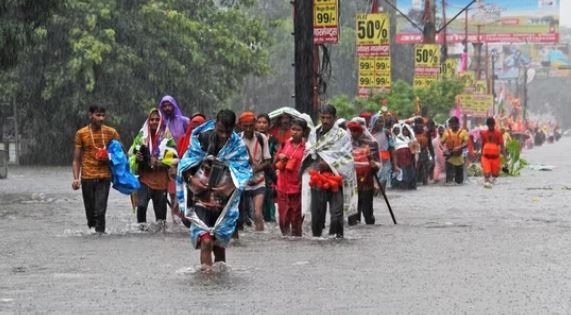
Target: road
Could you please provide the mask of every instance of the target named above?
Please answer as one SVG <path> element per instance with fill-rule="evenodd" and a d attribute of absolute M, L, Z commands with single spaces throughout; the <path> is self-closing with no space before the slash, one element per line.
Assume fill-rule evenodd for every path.
<path fill-rule="evenodd" d="M 0 181 L 0 314 L 41 313 L 73 314 L 112 313 L 130 314 L 135 313 L 252 313 L 293 314 L 297 313 L 424 314 L 571 314 L 571 213 L 571 161 L 565 153 L 571 152 L 571 138 L 564 138 L 560 142 L 526 151 L 523 156 L 532 164 L 545 163 L 556 167 L 552 172 L 525 169 L 521 177 L 501 178 L 493 189 L 482 188 L 480 179 L 472 178 L 470 183 L 453 187 L 432 185 L 413 191 L 388 193 L 399 223 L 393 226 L 381 198 L 375 199 L 378 225 L 347 228 L 345 240 L 315 239 L 307 236 L 300 239 L 283 239 L 274 225 L 268 225 L 267 233 L 245 233 L 228 251 L 229 270 L 210 274 L 194 271 L 198 263 L 198 252 L 192 249 L 186 232 L 181 228 L 171 228 L 165 233 L 146 233 L 135 230 L 128 198 L 112 191 L 107 217 L 109 236 L 97 237 L 87 232 L 80 192 L 71 191 L 71 168 L 11 168 L 8 179 Z"/>

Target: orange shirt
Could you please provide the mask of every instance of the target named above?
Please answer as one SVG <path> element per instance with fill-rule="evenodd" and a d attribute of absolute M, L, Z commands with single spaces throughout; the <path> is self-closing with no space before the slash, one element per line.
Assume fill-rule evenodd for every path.
<path fill-rule="evenodd" d="M 116 130 L 110 127 L 103 125 L 99 131 L 91 132 L 89 125 L 78 130 L 75 136 L 75 148 L 80 148 L 82 152 L 81 171 L 81 179 L 111 179 L 111 173 L 107 161 L 98 161 L 95 156 L 98 148 L 106 147 L 110 140 L 114 139 L 119 140 L 119 135 Z"/>
<path fill-rule="evenodd" d="M 488 130 L 484 130 L 480 131 L 480 136 L 482 140 L 482 146 L 483 146 L 487 143 L 493 143 L 499 145 L 503 145 L 503 137 L 502 132 L 496 129 L 492 131 Z"/>

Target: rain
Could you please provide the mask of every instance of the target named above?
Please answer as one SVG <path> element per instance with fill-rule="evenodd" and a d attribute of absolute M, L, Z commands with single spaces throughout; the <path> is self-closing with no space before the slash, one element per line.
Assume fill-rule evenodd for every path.
<path fill-rule="evenodd" d="M 445 56 L 441 42 L 432 56 L 457 61 L 451 78 L 438 77 L 432 87 L 415 87 L 415 43 L 399 42 L 407 31 L 422 36 L 402 15 L 424 28 L 423 1 L 358 0 L 325 0 L 338 5 L 338 38 L 333 42 L 312 45 L 316 59 L 313 84 L 314 97 L 301 105 L 296 72 L 296 24 L 293 7 L 298 0 L 164 1 L 0 0 L 0 230 L 4 232 L 0 242 L 0 314 L 43 313 L 286 313 L 451 314 L 463 313 L 570 314 L 571 273 L 567 267 L 571 254 L 571 216 L 568 205 L 571 195 L 571 162 L 564 153 L 571 152 L 571 46 L 570 1 L 556 1 L 556 20 L 538 18 L 533 21 L 545 36 L 557 31 L 557 42 L 500 42 L 486 39 L 486 43 L 463 43 L 464 32 L 453 29 L 464 22 L 451 23 Z M 392 115 L 396 123 L 413 125 L 416 117 L 444 126 L 461 106 L 460 124 L 474 135 L 485 129 L 486 118 L 492 116 L 521 148 L 521 169 L 511 170 L 509 152 L 501 175 L 488 187 L 482 172 L 477 144 L 465 167 L 463 184 L 446 183 L 430 174 L 426 184 L 416 180 L 415 189 L 399 189 L 394 183 L 398 172 L 390 172 L 385 191 L 376 180 L 373 201 L 375 224 L 350 224 L 346 211 L 342 238 L 327 234 L 331 220 L 329 211 L 322 237 L 312 235 L 311 213 L 303 212 L 302 237 L 287 235 L 281 228 L 276 194 L 273 218 L 264 218 L 263 231 L 256 231 L 256 213 L 246 214 L 244 227 L 229 241 L 224 262 L 215 262 L 206 272 L 198 250 L 194 248 L 189 229 L 170 209 L 178 201 L 163 191 L 168 201 L 165 220 L 150 201 L 144 226 L 137 214 L 137 199 L 110 187 L 103 231 L 87 222 L 82 189 L 84 181 L 72 169 L 79 131 L 92 123 L 91 105 L 105 108 L 104 125 L 115 129 L 130 172 L 139 177 L 130 160 L 142 147 L 136 143 L 150 120 L 153 109 L 162 109 L 164 95 L 171 95 L 188 121 L 202 115 L 207 123 L 223 108 L 235 111 L 238 131 L 244 112 L 269 113 L 269 128 L 279 128 L 281 117 L 302 120 L 309 125 L 304 138 L 321 126 L 321 110 L 328 104 L 335 106 L 346 127 L 356 117 Z M 370 86 L 362 96 L 358 34 L 358 14 L 369 14 L 377 2 L 380 14 L 387 14 L 390 51 L 390 87 Z M 486 84 L 486 93 L 493 105 L 479 111 L 467 104 L 458 104 L 459 96 L 476 92 L 464 76 L 467 71 Z M 443 2 L 448 19 L 472 1 L 432 0 L 436 30 L 444 26 Z M 507 21 L 510 11 L 509 1 L 489 0 L 493 11 Z M 482 34 L 497 32 L 495 20 L 482 28 Z M 525 0 L 521 4 L 551 12 L 535 1 Z M 162 111 L 160 128 L 171 128 Z M 171 162 L 163 159 L 164 175 Z M 476 34 L 475 23 L 465 33 Z M 171 170 L 176 176 L 178 158 Z M 461 66 L 465 48 L 467 64 Z"/>

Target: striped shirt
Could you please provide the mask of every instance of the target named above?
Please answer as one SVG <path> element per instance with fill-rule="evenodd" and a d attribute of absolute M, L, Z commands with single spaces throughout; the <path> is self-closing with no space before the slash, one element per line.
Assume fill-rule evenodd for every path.
<path fill-rule="evenodd" d="M 114 139 L 119 140 L 119 135 L 116 130 L 110 127 L 103 125 L 100 130 L 91 132 L 89 125 L 78 130 L 75 136 L 75 148 L 79 148 L 82 152 L 81 171 L 81 179 L 111 179 L 111 173 L 107 161 L 100 161 L 96 159 L 96 155 L 97 149 L 106 148 L 110 140 Z"/>

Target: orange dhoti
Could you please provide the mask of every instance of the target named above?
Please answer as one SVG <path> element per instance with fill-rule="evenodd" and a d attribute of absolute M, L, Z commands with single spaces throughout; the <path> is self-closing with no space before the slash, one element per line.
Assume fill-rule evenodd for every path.
<path fill-rule="evenodd" d="M 482 152 L 481 163 L 484 175 L 491 173 L 493 177 L 498 177 L 500 173 L 500 148 L 497 144 L 493 143 L 486 143 L 483 148 Z"/>

